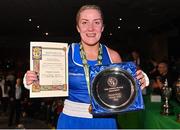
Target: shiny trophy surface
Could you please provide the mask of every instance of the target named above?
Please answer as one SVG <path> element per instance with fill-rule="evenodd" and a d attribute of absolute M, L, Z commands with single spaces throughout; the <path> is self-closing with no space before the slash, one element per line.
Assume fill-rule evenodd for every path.
<path fill-rule="evenodd" d="M 179 80 L 177 80 L 175 85 L 176 91 L 176 97 L 179 103 L 180 103 L 180 75 L 178 79 Z"/>
<path fill-rule="evenodd" d="M 139 82 L 136 78 L 136 67 L 134 63 L 130 62 L 125 62 L 123 63 L 107 65 L 102 65 L 94 66 L 90 68 L 91 84 L 91 92 L 92 110 L 92 114 L 95 115 L 99 115 L 117 113 L 132 111 L 141 110 L 144 108 L 144 104 L 141 91 Z"/>
<path fill-rule="evenodd" d="M 176 91 L 176 97 L 179 103 L 180 103 L 180 75 L 178 79 L 179 80 L 177 80 L 175 85 Z M 178 113 L 177 116 L 177 122 L 179 122 L 180 124 L 180 113 Z"/>
<path fill-rule="evenodd" d="M 174 114 L 173 109 L 169 102 L 169 100 L 171 96 L 172 92 L 172 88 L 170 88 L 166 86 L 165 85 L 162 89 L 162 96 L 164 100 L 162 107 L 161 114 L 164 115 L 173 115 Z"/>

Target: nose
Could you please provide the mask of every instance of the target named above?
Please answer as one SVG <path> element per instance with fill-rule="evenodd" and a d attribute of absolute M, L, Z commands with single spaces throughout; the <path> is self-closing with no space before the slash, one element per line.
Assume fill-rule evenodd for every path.
<path fill-rule="evenodd" d="M 91 22 L 88 26 L 88 31 L 93 31 L 94 29 L 93 24 Z"/>

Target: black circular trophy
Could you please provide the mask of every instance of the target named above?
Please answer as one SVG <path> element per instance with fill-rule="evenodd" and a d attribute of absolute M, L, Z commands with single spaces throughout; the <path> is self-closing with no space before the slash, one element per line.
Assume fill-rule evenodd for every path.
<path fill-rule="evenodd" d="M 102 70 L 98 68 L 99 72 L 95 71 L 97 73 L 94 77 L 92 81 L 91 88 L 91 92 L 93 112 L 91 113 L 100 114 L 109 114 L 126 111 L 133 110 L 135 110 L 137 105 L 139 105 L 137 101 L 135 101 L 137 97 L 138 93 L 138 89 L 137 82 L 133 76 L 132 76 L 134 72 L 134 76 L 136 71 L 134 68 L 133 71 L 129 72 L 123 68 L 121 68 L 123 64 L 117 64 L 114 66 L 107 67 L 101 66 L 97 66 L 103 68 Z"/>

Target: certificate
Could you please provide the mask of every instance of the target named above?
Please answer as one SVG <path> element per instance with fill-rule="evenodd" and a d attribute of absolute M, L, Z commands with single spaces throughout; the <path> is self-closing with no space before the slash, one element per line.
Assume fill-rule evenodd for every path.
<path fill-rule="evenodd" d="M 31 42 L 30 45 L 30 70 L 35 71 L 37 74 L 39 80 L 38 81 L 34 81 L 30 88 L 30 97 L 55 97 L 68 96 L 68 52 L 67 54 L 68 48 L 68 44 L 66 43 L 43 42 Z"/>

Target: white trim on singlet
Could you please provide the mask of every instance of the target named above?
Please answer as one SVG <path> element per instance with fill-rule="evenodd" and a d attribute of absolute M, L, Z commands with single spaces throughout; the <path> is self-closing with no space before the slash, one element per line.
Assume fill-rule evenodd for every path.
<path fill-rule="evenodd" d="M 75 64 L 81 67 L 82 67 L 84 66 L 80 64 L 76 62 L 75 62 L 74 58 L 75 50 L 74 49 L 76 44 L 79 44 L 77 43 L 73 43 L 71 44 L 72 48 L 72 59 L 74 63 Z"/>
<path fill-rule="evenodd" d="M 77 102 L 71 101 L 67 99 L 64 101 L 64 104 L 63 113 L 69 116 L 75 117 L 88 118 L 93 118 L 92 114 L 89 113 L 89 108 L 90 104 Z"/>
<path fill-rule="evenodd" d="M 73 73 L 69 72 L 69 75 L 78 76 L 84 76 L 84 74 L 80 73 Z"/>

